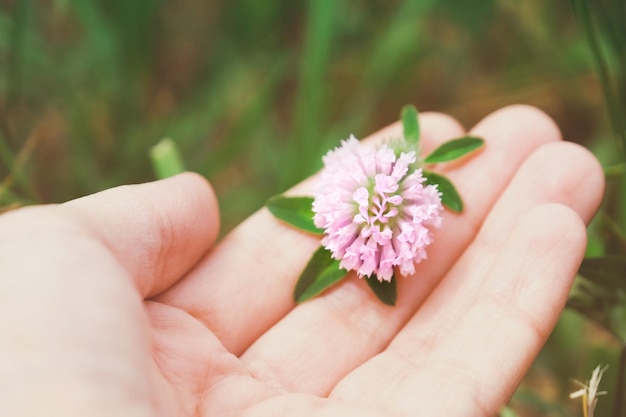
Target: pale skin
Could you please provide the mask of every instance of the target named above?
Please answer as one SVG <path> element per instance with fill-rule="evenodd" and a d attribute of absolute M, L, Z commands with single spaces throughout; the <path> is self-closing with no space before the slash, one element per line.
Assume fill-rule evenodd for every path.
<path fill-rule="evenodd" d="M 426 260 L 418 266 L 415 276 L 398 279 L 398 302 L 394 308 L 380 304 L 363 281 L 353 276 L 311 301 L 295 306 L 291 293 L 299 273 L 319 243 L 315 237 L 286 226 L 261 209 L 215 245 L 219 221 L 216 199 L 207 181 L 194 174 L 184 174 L 164 181 L 116 188 L 60 205 L 27 208 L 0 215 L 0 416 L 164 416 L 259 417 L 274 416 L 323 417 L 494 416 L 511 396 L 556 323 L 585 249 L 585 225 L 596 211 L 603 195 L 603 172 L 594 157 L 582 147 L 561 141 L 558 129 L 547 116 L 532 107 L 511 106 L 487 116 L 471 132 L 486 138 L 486 148 L 472 157 L 437 170 L 454 180 L 467 206 L 461 216 L 447 212 Z M 442 113 L 421 114 L 423 152 L 465 132 L 456 121 Z M 397 123 L 367 138 L 376 142 L 401 131 Z M 309 195 L 313 181 L 305 181 L 289 193 Z"/>

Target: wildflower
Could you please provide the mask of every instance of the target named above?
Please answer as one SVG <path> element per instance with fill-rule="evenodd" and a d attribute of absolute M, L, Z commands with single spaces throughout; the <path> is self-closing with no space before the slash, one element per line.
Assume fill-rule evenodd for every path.
<path fill-rule="evenodd" d="M 353 135 L 329 153 L 323 159 L 325 165 L 315 192 L 313 207 L 315 225 L 325 231 L 322 243 L 344 270 L 355 270 L 360 277 L 376 275 L 379 281 L 392 281 L 396 266 L 404 276 L 414 273 L 415 264 L 426 258 L 426 248 L 433 240 L 431 229 L 440 227 L 443 208 L 440 193 L 436 185 L 425 185 L 426 180 L 416 162 L 416 152 L 393 149 L 389 144 L 382 144 L 377 148 L 367 147 L 359 142 Z"/>
<path fill-rule="evenodd" d="M 607 367 L 600 367 L 599 365 L 593 370 L 591 378 L 586 385 L 576 381 L 582 388 L 570 394 L 570 399 L 578 398 L 582 398 L 583 413 L 584 417 L 593 417 L 594 412 L 597 402 L 597 396 L 606 394 L 606 391 L 598 391 L 599 384 L 604 372 L 606 371 Z"/>
<path fill-rule="evenodd" d="M 294 300 L 299 303 L 308 300 L 347 277 L 346 271 L 356 271 L 358 276 L 371 278 L 367 283 L 379 300 L 387 305 L 395 305 L 397 297 L 396 272 L 406 276 L 415 273 L 415 265 L 426 258 L 426 247 L 433 242 L 432 228 L 441 227 L 443 206 L 458 214 L 463 212 L 463 201 L 451 181 L 443 175 L 421 169 L 422 164 L 438 164 L 456 160 L 482 147 L 485 141 L 480 137 L 466 136 L 452 139 L 442 144 L 427 156 L 418 159 L 420 131 L 417 109 L 411 105 L 403 106 L 401 116 L 404 134 L 393 142 L 374 147 L 367 147 L 352 136 L 324 157 L 324 167 L 313 196 L 274 196 L 268 200 L 267 207 L 274 216 L 300 229 L 322 237 L 321 245 L 313 254 L 299 277 L 294 290 Z"/>

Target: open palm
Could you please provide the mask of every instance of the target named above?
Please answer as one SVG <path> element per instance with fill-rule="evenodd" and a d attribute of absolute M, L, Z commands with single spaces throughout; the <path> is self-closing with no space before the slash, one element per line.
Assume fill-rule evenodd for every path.
<path fill-rule="evenodd" d="M 508 400 L 557 320 L 585 248 L 585 224 L 597 209 L 603 192 L 603 174 L 594 157 L 578 145 L 562 142 L 552 121 L 535 109 L 516 105 L 491 114 L 472 131 L 486 139 L 485 149 L 463 163 L 446 166 L 445 174 L 453 180 L 467 204 L 463 215 L 447 213 L 426 261 L 418 265 L 416 276 L 398 279 L 398 304 L 392 308 L 379 303 L 363 281 L 352 276 L 317 298 L 297 306 L 292 301 L 293 284 L 319 241 L 276 221 L 266 210 L 260 210 L 213 247 L 219 222 L 215 198 L 204 180 L 192 173 L 149 184 L 121 187 L 56 206 L 31 207 L 0 216 L 0 415 L 5 416 L 264 416 L 449 416 L 492 415 Z M 420 115 L 424 153 L 464 131 L 448 116 L 433 113 Z M 401 126 L 393 125 L 367 139 L 374 141 L 399 134 Z M 294 194 L 310 194 L 310 180 L 289 191 Z"/>

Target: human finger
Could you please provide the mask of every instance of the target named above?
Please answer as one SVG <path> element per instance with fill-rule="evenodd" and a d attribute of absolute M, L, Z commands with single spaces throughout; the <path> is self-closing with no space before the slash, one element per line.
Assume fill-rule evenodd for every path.
<path fill-rule="evenodd" d="M 146 380 L 146 375 L 154 376 L 154 364 L 150 356 L 154 341 L 142 301 L 144 297 L 169 285 L 191 267 L 208 247 L 216 233 L 217 219 L 215 200 L 205 181 L 195 175 L 186 174 L 152 184 L 120 187 L 61 205 L 35 206 L 13 211 L 0 216 L 0 366 L 3 378 L 0 382 L 0 415 L 42 415 L 53 410 L 72 416 L 78 409 L 105 410 L 153 403 L 151 382 Z M 73 401 L 59 401 L 69 396 Z"/>
<path fill-rule="evenodd" d="M 545 204 L 533 208 L 518 222 L 496 257 L 472 302 L 454 322 L 446 322 L 449 326 L 444 337 L 426 354 L 414 355 L 409 346 L 395 344 L 347 377 L 335 388 L 330 397 L 343 401 L 367 402 L 374 407 L 387 407 L 391 413 L 404 414 L 418 409 L 425 415 L 465 416 L 470 415 L 494 415 L 512 394 L 552 329 L 567 298 L 568 291 L 585 249 L 585 227 L 578 214 L 570 208 L 559 204 Z M 401 332 L 415 332 L 415 327 Z"/>
<path fill-rule="evenodd" d="M 315 237 L 294 229 L 274 219 L 266 209 L 261 209 L 224 238 L 204 261 L 181 282 L 158 298 L 162 302 L 182 308 L 203 322 L 218 335 L 227 348 L 236 354 L 240 354 L 257 338 L 293 308 L 293 286 L 311 254 L 319 245 L 319 238 Z M 463 130 L 453 118 L 437 113 L 425 113 L 420 115 L 423 146 L 429 149 L 446 139 L 462 134 Z M 380 141 L 386 138 L 398 137 L 401 133 L 401 126 L 397 123 L 370 136 L 366 141 Z M 311 193 L 312 178 L 289 190 L 290 194 L 306 195 Z"/>
<path fill-rule="evenodd" d="M 505 109 L 486 118 L 473 131 L 487 139 L 484 151 L 447 173 L 466 200 L 466 210 L 461 216 L 446 214 L 443 227 L 435 234 L 435 243 L 428 249 L 429 259 L 418 266 L 415 276 L 398 280 L 398 303 L 392 308 L 382 305 L 360 279 L 349 279 L 336 289 L 297 307 L 249 348 L 241 358 L 252 371 L 274 385 L 283 385 L 285 389 L 326 394 L 340 378 L 382 350 L 413 313 L 417 310 L 441 278 L 455 262 L 475 236 L 483 220 L 518 169 L 535 150 L 543 144 L 558 140 L 560 136 L 552 121 L 536 109 L 521 106 Z M 529 189 L 518 209 L 522 210 L 532 206 L 544 190 L 539 183 L 536 190 Z M 577 183 L 583 173 L 577 173 L 570 169 L 568 183 Z M 547 166 L 544 172 L 550 176 L 552 167 Z"/>
<path fill-rule="evenodd" d="M 194 266 L 207 251 L 216 238 L 219 226 L 219 214 L 214 193 L 204 178 L 194 173 L 185 173 L 171 178 L 146 184 L 121 186 L 68 202 L 61 207 L 89 233 L 90 237 L 104 244 L 130 273 L 142 297 L 150 297 L 168 288 Z"/>
<path fill-rule="evenodd" d="M 422 356 L 437 348 L 439 341 L 445 339 L 450 331 L 480 295 L 480 290 L 493 261 L 515 227 L 533 206 L 548 203 L 559 203 L 567 206 L 576 212 L 583 221 L 589 222 L 596 211 L 602 199 L 604 187 L 604 177 L 601 167 L 593 155 L 581 146 L 570 143 L 561 142 L 546 145 L 536 151 L 526 162 L 497 203 L 471 245 L 421 307 L 419 311 L 394 340 L 392 346 L 409 348 L 412 357 Z"/>

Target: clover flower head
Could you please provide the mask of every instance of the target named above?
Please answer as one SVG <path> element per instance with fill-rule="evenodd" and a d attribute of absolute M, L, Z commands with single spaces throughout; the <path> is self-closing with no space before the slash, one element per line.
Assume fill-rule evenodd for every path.
<path fill-rule="evenodd" d="M 415 264 L 426 258 L 426 247 L 433 241 L 432 228 L 440 227 L 442 220 L 441 214 L 443 210 L 441 195 L 436 185 L 425 185 L 425 178 L 416 164 L 416 151 L 396 151 L 387 143 L 374 148 L 360 143 L 353 135 L 337 148 L 327 153 L 323 159 L 324 165 L 319 182 L 315 190 L 313 207 L 315 225 L 325 231 L 322 243 L 344 270 L 355 270 L 359 276 L 371 277 L 373 273 L 381 281 L 391 281 L 396 268 L 405 276 L 415 273 Z"/>

